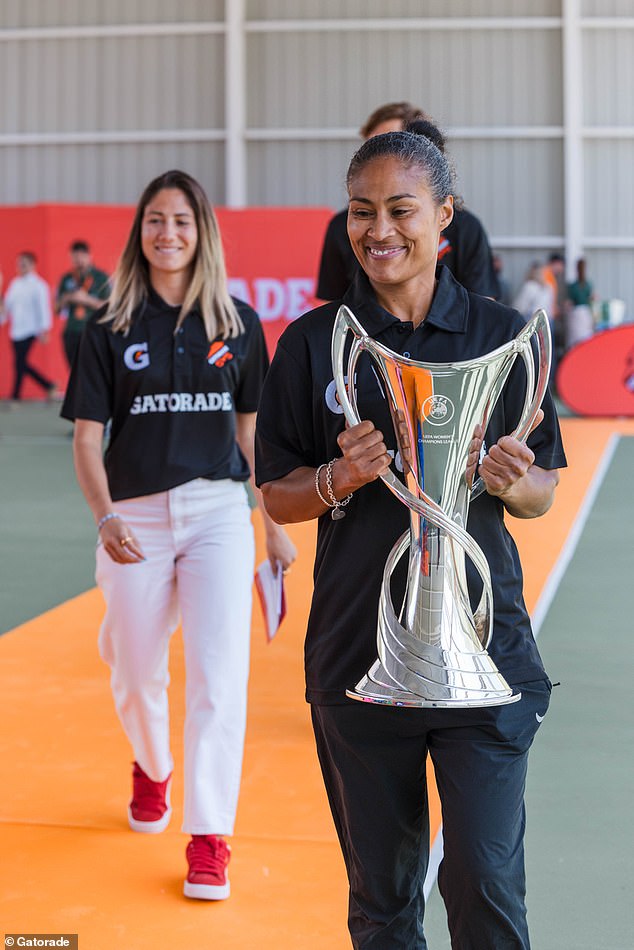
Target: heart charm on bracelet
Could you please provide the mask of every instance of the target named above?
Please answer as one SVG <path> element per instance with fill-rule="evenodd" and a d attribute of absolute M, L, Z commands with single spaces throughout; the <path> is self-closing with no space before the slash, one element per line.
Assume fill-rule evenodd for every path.
<path fill-rule="evenodd" d="M 340 507 L 333 507 L 331 514 L 331 519 L 334 521 L 343 519 L 346 515 L 345 511 Z"/>

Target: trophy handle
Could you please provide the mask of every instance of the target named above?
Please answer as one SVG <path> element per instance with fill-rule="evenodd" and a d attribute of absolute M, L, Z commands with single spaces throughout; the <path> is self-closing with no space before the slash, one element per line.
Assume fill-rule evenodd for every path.
<path fill-rule="evenodd" d="M 392 393 L 390 380 L 385 376 L 381 363 L 375 358 L 371 339 L 354 315 L 346 306 L 342 304 L 337 314 L 333 330 L 332 345 L 332 360 L 335 377 L 336 391 L 346 419 L 350 425 L 355 425 L 362 421 L 357 408 L 354 380 L 357 362 L 361 352 L 365 349 L 372 358 L 387 390 L 391 410 L 397 404 Z M 394 494 L 409 507 L 414 509 L 440 527 L 447 527 L 434 519 L 436 515 L 454 525 L 445 515 L 441 507 L 420 489 L 420 497 L 413 494 L 389 469 L 381 478 Z M 345 381 L 344 362 L 345 346 L 348 332 L 352 332 L 354 339 L 349 353 L 347 372 L 348 386 Z"/>
<path fill-rule="evenodd" d="M 520 419 L 515 429 L 510 435 L 521 442 L 526 442 L 544 397 L 548 385 L 552 355 L 552 342 L 549 321 L 545 310 L 539 308 L 515 339 L 513 348 L 524 360 L 527 377 L 526 394 Z M 473 485 L 471 491 L 471 501 L 484 492 L 485 488 L 482 478 L 478 476 Z M 537 382 L 535 382 L 535 367 L 531 339 L 535 334 L 537 338 L 538 360 Z"/>
<path fill-rule="evenodd" d="M 360 342 L 367 336 L 362 326 L 348 308 L 343 305 L 338 310 L 334 325 L 331 346 L 331 352 L 336 390 L 345 418 L 350 425 L 356 425 L 361 421 L 356 406 L 356 401 L 351 401 L 346 384 L 346 375 L 344 369 L 345 348 L 348 332 L 352 332 L 355 338 L 355 344 Z M 353 376 L 350 391 L 354 393 Z M 350 364 L 347 378 L 350 380 Z"/>
<path fill-rule="evenodd" d="M 493 614 L 492 586 L 489 565 L 483 553 L 470 534 L 445 514 L 442 508 L 420 489 L 420 497 L 414 495 L 389 469 L 381 478 L 391 492 L 409 508 L 446 532 L 453 544 L 457 542 L 471 559 L 483 582 L 482 596 L 474 613 L 477 625 L 483 630 L 483 647 L 487 646 L 492 636 Z M 343 305 L 338 310 L 333 329 L 331 352 L 337 394 L 345 417 L 350 425 L 356 425 L 361 421 L 356 402 L 354 375 L 359 356 L 363 349 L 368 349 L 391 397 L 391 383 L 385 376 L 381 364 L 374 357 L 371 339 L 347 306 Z M 348 387 L 345 382 L 344 360 L 346 340 L 349 330 L 355 338 L 350 349 L 347 374 Z"/>

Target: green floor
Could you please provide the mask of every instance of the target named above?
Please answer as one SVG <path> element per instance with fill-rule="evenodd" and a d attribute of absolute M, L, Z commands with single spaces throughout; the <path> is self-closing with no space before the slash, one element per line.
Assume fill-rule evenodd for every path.
<path fill-rule="evenodd" d="M 563 684 L 555 689 L 550 711 L 533 749 L 529 774 L 527 851 L 529 913 L 534 950 L 631 950 L 634 946 L 634 914 L 630 890 L 634 880 L 633 835 L 630 817 L 634 795 L 634 721 L 631 680 L 634 674 L 634 525 L 631 483 L 634 470 L 634 438 L 621 440 L 589 516 L 574 555 L 543 624 L 538 641 L 552 680 Z M 28 405 L 12 411 L 0 406 L 0 633 L 93 586 L 95 529 L 89 512 L 76 485 L 72 465 L 70 426 L 58 418 L 58 406 Z M 430 950 L 450 948 L 441 900 L 435 890 L 428 907 L 426 928 Z"/>
<path fill-rule="evenodd" d="M 634 880 L 634 836 L 631 820 L 634 793 L 634 504 L 631 487 L 634 464 L 634 438 L 621 439 L 577 547 L 541 629 L 538 643 L 551 679 L 562 684 L 554 689 L 550 710 L 531 751 L 527 799 L 527 864 L 529 921 L 533 950 L 631 950 L 634 946 L 634 908 L 631 891 Z M 427 911 L 426 931 L 430 950 L 450 949 L 442 901 L 435 889 Z"/>
<path fill-rule="evenodd" d="M 7 403 L 0 403 L 0 634 L 94 585 L 94 548 L 96 533 L 90 512 L 76 483 L 72 461 L 72 426 L 59 417 L 59 406 L 31 402 L 10 410 Z"/>

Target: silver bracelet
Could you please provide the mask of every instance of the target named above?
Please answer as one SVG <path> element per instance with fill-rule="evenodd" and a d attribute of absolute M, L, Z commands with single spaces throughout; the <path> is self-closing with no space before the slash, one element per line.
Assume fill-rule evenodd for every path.
<path fill-rule="evenodd" d="M 109 521 L 113 519 L 118 519 L 122 517 L 114 512 L 110 512 L 103 516 L 98 522 L 97 527 L 98 532 L 100 532 L 103 526 Z"/>
<path fill-rule="evenodd" d="M 323 504 L 330 508 L 334 506 L 324 497 L 321 491 L 319 482 L 320 478 L 321 472 L 326 467 L 326 463 L 322 463 L 317 469 L 315 473 L 315 486 L 316 492 Z"/>
<path fill-rule="evenodd" d="M 352 498 L 352 493 L 348 494 L 344 499 L 338 500 L 334 493 L 332 475 L 334 465 L 337 459 L 333 459 L 326 465 L 326 488 L 328 497 L 330 500 L 330 506 L 332 509 L 331 516 L 332 520 L 339 520 L 346 516 L 343 507 L 349 503 Z"/>

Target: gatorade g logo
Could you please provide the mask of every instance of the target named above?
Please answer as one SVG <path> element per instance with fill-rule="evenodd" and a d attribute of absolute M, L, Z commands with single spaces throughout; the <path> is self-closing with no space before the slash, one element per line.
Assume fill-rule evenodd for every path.
<path fill-rule="evenodd" d="M 147 341 L 133 344 L 127 347 L 123 355 L 124 364 L 131 370 L 140 370 L 147 367 L 150 363 Z"/>
<path fill-rule="evenodd" d="M 450 422 L 454 415 L 455 410 L 452 401 L 448 397 L 438 394 L 436 394 L 427 398 L 424 402 L 422 408 L 425 419 L 432 425 L 440 426 Z"/>
<path fill-rule="evenodd" d="M 210 346 L 207 356 L 207 362 L 211 365 L 216 365 L 223 368 L 224 364 L 234 358 L 228 346 L 224 341 L 215 341 Z"/>

